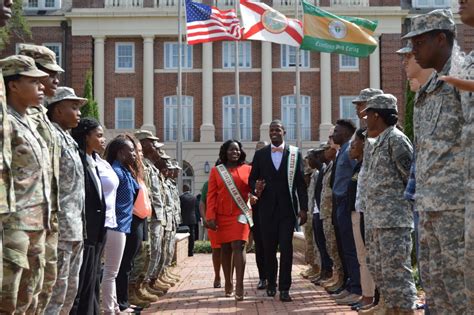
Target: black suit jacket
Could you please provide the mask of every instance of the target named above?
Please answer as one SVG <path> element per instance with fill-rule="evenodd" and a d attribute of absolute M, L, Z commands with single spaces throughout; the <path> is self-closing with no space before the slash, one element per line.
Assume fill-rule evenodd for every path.
<path fill-rule="evenodd" d="M 100 196 L 99 193 L 96 182 L 93 178 L 93 170 L 98 175 L 97 169 L 92 169 L 92 167 L 87 161 L 85 155 L 81 154 L 82 161 L 84 166 L 85 190 L 85 201 L 86 237 L 85 241 L 91 244 L 95 244 L 103 241 L 106 229 L 104 228 L 106 209 L 104 195 Z"/>
<path fill-rule="evenodd" d="M 285 143 L 281 164 L 278 170 L 275 169 L 271 156 L 271 144 L 255 152 L 252 164 L 252 168 L 248 183 L 251 187 L 251 191 L 255 191 L 255 185 L 257 180 L 264 179 L 266 183 L 265 188 L 259 200 L 259 211 L 263 217 L 271 217 L 277 215 L 281 217 L 297 215 L 298 209 L 297 204 L 299 200 L 300 209 L 304 211 L 308 211 L 308 201 L 306 185 L 304 181 L 303 168 L 303 161 L 301 153 L 299 151 L 292 193 L 293 197 L 293 206 L 291 200 L 288 184 L 288 177 L 287 170 L 288 166 L 289 146 Z"/>
<path fill-rule="evenodd" d="M 197 201 L 196 197 L 194 196 L 189 192 L 184 192 L 180 197 L 181 210 L 182 224 L 185 225 L 192 225 L 197 224 L 195 210 L 196 205 Z"/>

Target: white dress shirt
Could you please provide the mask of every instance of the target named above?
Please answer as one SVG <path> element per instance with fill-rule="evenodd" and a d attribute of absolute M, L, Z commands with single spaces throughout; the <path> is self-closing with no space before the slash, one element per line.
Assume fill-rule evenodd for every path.
<path fill-rule="evenodd" d="M 276 170 L 278 170 L 280 167 L 283 155 L 283 151 L 285 146 L 285 144 L 283 141 L 282 144 L 278 147 L 277 147 L 272 144 L 271 145 L 271 149 L 276 148 L 280 148 L 283 150 L 280 152 L 271 152 L 271 156 L 273 164 Z"/>

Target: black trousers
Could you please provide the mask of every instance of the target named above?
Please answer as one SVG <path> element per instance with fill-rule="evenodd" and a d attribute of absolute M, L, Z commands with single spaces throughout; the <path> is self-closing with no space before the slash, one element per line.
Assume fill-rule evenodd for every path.
<path fill-rule="evenodd" d="M 288 291 L 291 286 L 291 277 L 293 257 L 293 234 L 296 221 L 294 214 L 292 214 L 285 216 L 279 216 L 267 217 L 260 214 L 261 233 L 263 242 L 266 273 L 268 284 L 267 289 L 276 289 L 276 278 L 278 266 L 277 256 L 277 250 L 279 247 L 280 253 L 280 262 L 278 288 L 279 291 Z"/>
<path fill-rule="evenodd" d="M 94 243 L 89 242 L 87 239 L 84 241 L 83 260 L 79 276 L 79 283 L 77 295 L 70 313 L 72 315 L 78 314 L 79 315 L 96 315 L 100 314 L 100 283 L 101 261 L 105 243 L 105 237 L 102 242 Z"/>
<path fill-rule="evenodd" d="M 195 231 L 197 227 L 197 225 L 193 224 L 192 225 L 188 225 L 189 229 L 189 234 L 190 234 L 188 242 L 188 256 L 192 256 L 194 253 L 195 235 Z"/>
<path fill-rule="evenodd" d="M 257 211 L 255 208 L 252 214 L 254 225 L 252 231 L 255 246 L 255 250 L 256 262 L 258 270 L 260 280 L 266 280 L 265 261 L 264 252 L 264 248 L 260 221 L 258 217 Z"/>
<path fill-rule="evenodd" d="M 144 236 L 144 226 L 145 220 L 133 215 L 130 233 L 126 235 L 126 243 L 120 267 L 116 280 L 116 285 L 117 301 L 121 310 L 123 310 L 129 307 L 128 296 L 129 277 L 133 267 L 133 262 L 140 249 Z"/>
<path fill-rule="evenodd" d="M 319 213 L 315 213 L 313 216 L 312 225 L 313 229 L 313 233 L 316 245 L 320 253 L 321 261 L 321 270 L 330 272 L 332 269 L 332 261 L 328 253 L 327 254 L 326 242 L 323 229 L 323 224 Z"/>

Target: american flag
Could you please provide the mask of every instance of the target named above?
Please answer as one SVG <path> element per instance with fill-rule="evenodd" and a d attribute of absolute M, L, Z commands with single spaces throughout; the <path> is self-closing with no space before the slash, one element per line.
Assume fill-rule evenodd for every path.
<path fill-rule="evenodd" d="M 206 42 L 229 40 L 237 40 L 241 39 L 243 31 L 239 23 L 235 10 L 230 10 L 222 11 L 207 5 L 186 0 L 187 39 L 188 44 L 196 44 Z"/>

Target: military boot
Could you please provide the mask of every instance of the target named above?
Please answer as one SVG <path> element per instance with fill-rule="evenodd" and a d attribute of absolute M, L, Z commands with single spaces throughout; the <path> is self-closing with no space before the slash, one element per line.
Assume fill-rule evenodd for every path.
<path fill-rule="evenodd" d="M 129 285 L 129 286 L 128 290 L 129 294 L 128 300 L 130 304 L 139 306 L 145 308 L 149 307 L 150 306 L 150 302 L 142 300 L 136 295 L 135 285 Z"/>
<path fill-rule="evenodd" d="M 162 290 L 161 290 L 154 288 L 150 282 L 148 282 L 144 284 L 145 290 L 156 296 L 161 297 L 165 295 L 165 292 Z"/>
<path fill-rule="evenodd" d="M 155 302 L 159 301 L 158 296 L 152 294 L 146 290 L 145 285 L 143 281 L 138 282 L 135 287 L 136 291 L 135 292 L 137 297 L 142 300 L 150 302 Z"/>
<path fill-rule="evenodd" d="M 166 275 L 169 279 L 178 281 L 180 280 L 180 276 L 175 274 L 170 271 L 170 269 L 166 269 L 165 272 Z"/>
<path fill-rule="evenodd" d="M 364 310 L 359 310 L 358 314 L 361 315 L 386 315 L 387 309 L 383 299 L 382 296 L 380 296 L 378 304 L 371 308 Z"/>
<path fill-rule="evenodd" d="M 156 279 L 154 283 L 152 284 L 152 288 L 163 291 L 163 292 L 167 293 L 168 291 L 168 290 L 172 287 L 167 284 L 163 282 L 159 279 Z"/>
<path fill-rule="evenodd" d="M 164 283 L 169 285 L 170 287 L 174 287 L 175 285 L 175 281 L 172 280 L 166 277 L 167 276 L 163 273 L 161 277 L 159 277 L 159 280 Z"/>

